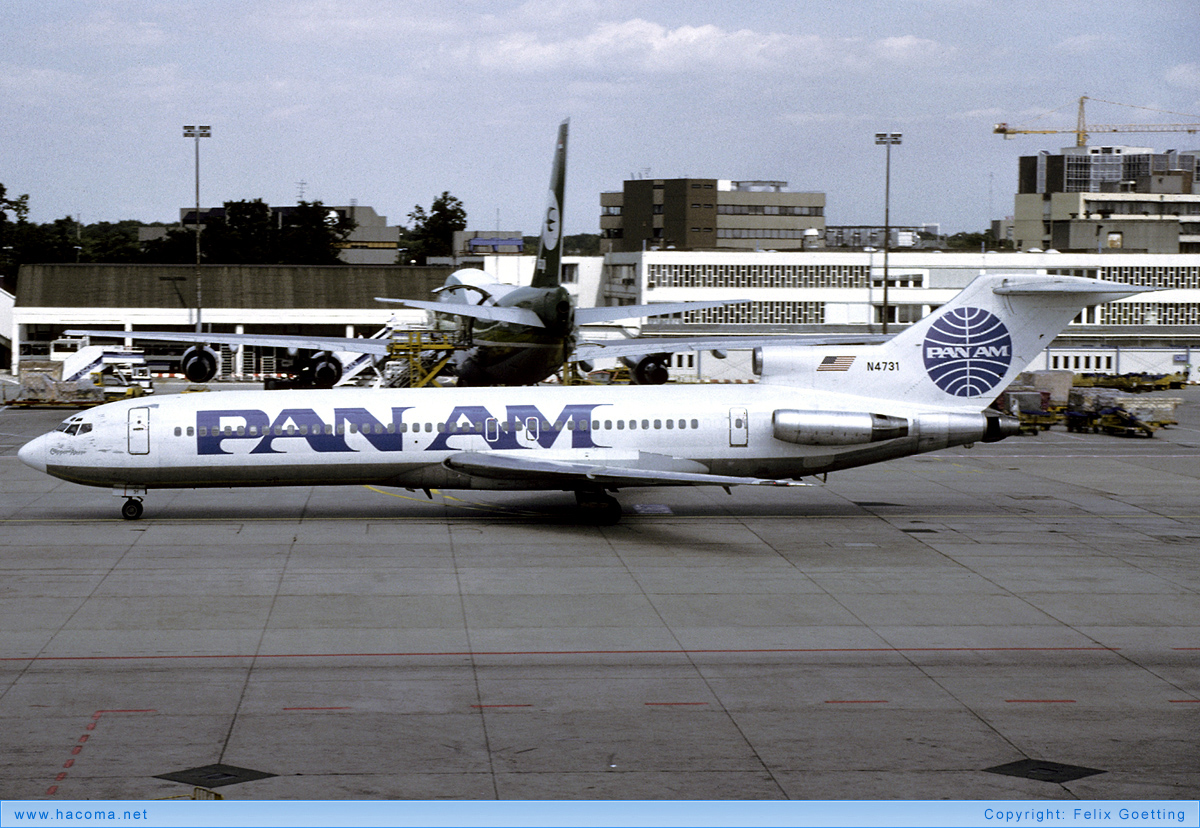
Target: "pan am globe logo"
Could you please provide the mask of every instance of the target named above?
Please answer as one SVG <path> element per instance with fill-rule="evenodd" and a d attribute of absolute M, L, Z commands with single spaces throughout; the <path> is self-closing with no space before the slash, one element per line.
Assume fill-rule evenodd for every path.
<path fill-rule="evenodd" d="M 924 364 L 931 379 L 943 391 L 958 397 L 976 397 L 986 394 L 999 384 L 1010 367 L 1012 359 L 1012 342 L 1007 328 L 996 316 L 986 310 L 970 307 L 962 307 L 951 311 L 934 322 L 926 336 L 924 343 Z"/>

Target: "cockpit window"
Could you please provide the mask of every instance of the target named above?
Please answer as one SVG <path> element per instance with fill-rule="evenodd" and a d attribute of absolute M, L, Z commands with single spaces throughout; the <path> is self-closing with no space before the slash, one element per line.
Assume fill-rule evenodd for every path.
<path fill-rule="evenodd" d="M 82 422 L 82 415 L 76 415 L 62 422 L 55 430 L 72 436 L 89 433 L 92 429 L 92 423 Z"/>

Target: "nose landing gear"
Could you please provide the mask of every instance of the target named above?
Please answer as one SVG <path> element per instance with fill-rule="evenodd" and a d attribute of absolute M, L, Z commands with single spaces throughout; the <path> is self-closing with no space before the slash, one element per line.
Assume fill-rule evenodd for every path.
<path fill-rule="evenodd" d="M 143 506 L 142 499 L 138 497 L 129 497 L 121 507 L 121 515 L 124 520 L 137 520 L 142 516 L 143 510 Z"/>

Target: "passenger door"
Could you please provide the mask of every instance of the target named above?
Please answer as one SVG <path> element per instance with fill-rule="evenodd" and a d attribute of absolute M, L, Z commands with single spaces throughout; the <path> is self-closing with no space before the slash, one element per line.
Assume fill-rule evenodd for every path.
<path fill-rule="evenodd" d="M 149 454 L 149 409 L 145 407 L 137 407 L 129 409 L 128 418 L 128 450 L 130 454 L 139 455 Z"/>

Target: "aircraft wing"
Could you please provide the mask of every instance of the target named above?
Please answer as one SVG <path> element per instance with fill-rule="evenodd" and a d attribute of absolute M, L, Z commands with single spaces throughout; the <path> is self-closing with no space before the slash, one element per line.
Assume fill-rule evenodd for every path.
<path fill-rule="evenodd" d="M 587 308 L 577 308 L 575 312 L 576 322 L 580 325 L 629 319 L 638 319 L 717 307 L 747 303 L 751 301 L 750 299 L 734 300 L 704 301 L 617 306 L 606 306 Z"/>
<path fill-rule="evenodd" d="M 500 452 L 492 453 L 463 452 L 447 457 L 443 464 L 451 470 L 476 477 L 503 480 L 535 480 L 560 482 L 566 485 L 581 483 L 617 487 L 622 486 L 669 485 L 706 485 L 729 486 L 737 485 L 804 486 L 810 485 L 796 481 L 730 476 L 666 470 L 634 466 L 628 467 L 602 463 L 538 459 Z"/>
<path fill-rule="evenodd" d="M 389 339 L 323 337 L 298 335 L 249 334 L 135 331 L 131 332 L 107 330 L 69 330 L 64 333 L 71 336 L 90 336 L 110 338 L 212 344 L 239 345 L 249 345 L 320 351 L 335 351 L 384 355 L 388 353 Z"/>
<path fill-rule="evenodd" d="M 641 356 L 651 354 L 712 350 L 736 350 L 775 345 L 804 346 L 821 346 L 867 344 L 876 344 L 890 340 L 890 336 L 870 334 L 797 334 L 791 335 L 633 338 L 621 340 L 580 342 L 572 353 L 572 359 L 585 360 Z"/>
<path fill-rule="evenodd" d="M 545 328 L 544 324 L 537 314 L 526 308 L 476 305 L 461 303 L 452 303 L 432 301 L 399 299 L 376 297 L 376 301 L 399 304 L 406 307 L 421 309 L 447 315 L 465 316 L 481 320 L 523 325 L 538 328 Z"/>

